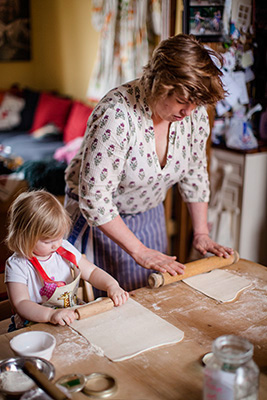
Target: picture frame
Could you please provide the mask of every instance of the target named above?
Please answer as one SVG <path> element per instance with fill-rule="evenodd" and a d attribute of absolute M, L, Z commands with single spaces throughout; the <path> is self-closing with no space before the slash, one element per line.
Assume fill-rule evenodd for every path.
<path fill-rule="evenodd" d="M 223 24 L 223 11 L 224 13 L 225 0 L 184 0 L 183 32 L 185 33 L 194 35 L 195 37 L 203 42 L 219 42 L 223 40 L 224 27 Z"/>
<path fill-rule="evenodd" d="M 29 61 L 31 58 L 31 42 L 30 11 L 30 0 L 10 0 L 1 3 L 0 8 L 0 62 L 23 61 Z"/>

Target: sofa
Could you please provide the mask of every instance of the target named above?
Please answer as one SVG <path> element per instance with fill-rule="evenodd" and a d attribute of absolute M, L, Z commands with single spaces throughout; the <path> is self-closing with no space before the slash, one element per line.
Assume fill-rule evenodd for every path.
<path fill-rule="evenodd" d="M 23 172 L 29 187 L 35 189 L 44 188 L 56 195 L 64 195 L 64 171 L 68 163 L 79 147 L 86 128 L 87 121 L 93 109 L 92 105 L 51 92 L 43 92 L 27 88 L 21 90 L 14 85 L 10 90 L 0 94 L 0 143 L 1 147 L 0 166 L 0 175 L 15 172 Z M 6 161 L 11 160 L 15 161 L 11 168 Z"/>
<path fill-rule="evenodd" d="M 20 192 L 29 189 L 46 189 L 58 197 L 62 201 L 65 189 L 64 173 L 68 163 L 80 146 L 86 127 L 87 121 L 94 107 L 80 101 L 51 92 L 42 92 L 28 88 L 20 89 L 15 86 L 9 90 L 0 92 L 0 218 L 1 222 L 0 231 L 0 301 L 7 298 L 4 282 L 4 273 L 5 261 L 10 254 L 4 243 L 7 233 L 7 218 L 8 210 L 12 202 Z M 12 187 L 13 182 L 16 188 Z"/>

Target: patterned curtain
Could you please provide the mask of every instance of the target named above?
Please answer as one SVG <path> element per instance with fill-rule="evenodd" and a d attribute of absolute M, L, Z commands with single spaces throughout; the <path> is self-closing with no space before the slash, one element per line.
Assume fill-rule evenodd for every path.
<path fill-rule="evenodd" d="M 95 65 L 89 85 L 87 96 L 89 100 L 94 102 L 99 100 L 111 89 L 121 84 L 134 79 L 140 76 L 142 72 L 142 68 L 147 62 L 150 56 L 151 51 L 155 46 L 157 38 L 161 33 L 161 0 L 93 0 L 92 21 L 94 28 L 101 32 L 100 37 L 100 44 Z"/>

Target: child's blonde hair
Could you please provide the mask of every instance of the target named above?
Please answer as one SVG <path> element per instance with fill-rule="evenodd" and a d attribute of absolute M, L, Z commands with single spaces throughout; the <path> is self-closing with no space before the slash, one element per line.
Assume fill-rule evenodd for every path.
<path fill-rule="evenodd" d="M 30 259 L 33 255 L 33 250 L 38 240 L 54 239 L 68 234 L 71 226 L 71 219 L 62 205 L 52 194 L 47 192 L 44 190 L 38 190 L 21 193 L 12 204 L 9 210 L 9 219 L 8 234 L 6 242 L 10 250 L 16 252 L 22 256 Z"/>

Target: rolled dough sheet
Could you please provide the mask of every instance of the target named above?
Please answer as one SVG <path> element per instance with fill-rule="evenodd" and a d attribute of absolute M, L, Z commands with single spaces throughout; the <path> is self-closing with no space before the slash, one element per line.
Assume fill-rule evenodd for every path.
<path fill-rule="evenodd" d="M 199 291 L 209 297 L 221 302 L 229 302 L 234 300 L 241 291 L 248 287 L 252 285 L 251 281 L 243 277 L 232 274 L 224 270 L 219 269 L 215 269 L 207 273 L 202 274 L 191 277 L 183 280 L 186 284 L 195 289 Z"/>
<path fill-rule="evenodd" d="M 130 298 L 125 304 L 119 307 L 115 307 L 111 310 L 85 319 L 74 321 L 70 326 L 86 338 L 90 343 L 99 347 L 102 349 L 106 357 L 113 361 L 120 361 L 128 359 L 148 350 L 164 345 L 177 343 L 183 339 L 185 333 Z"/>

